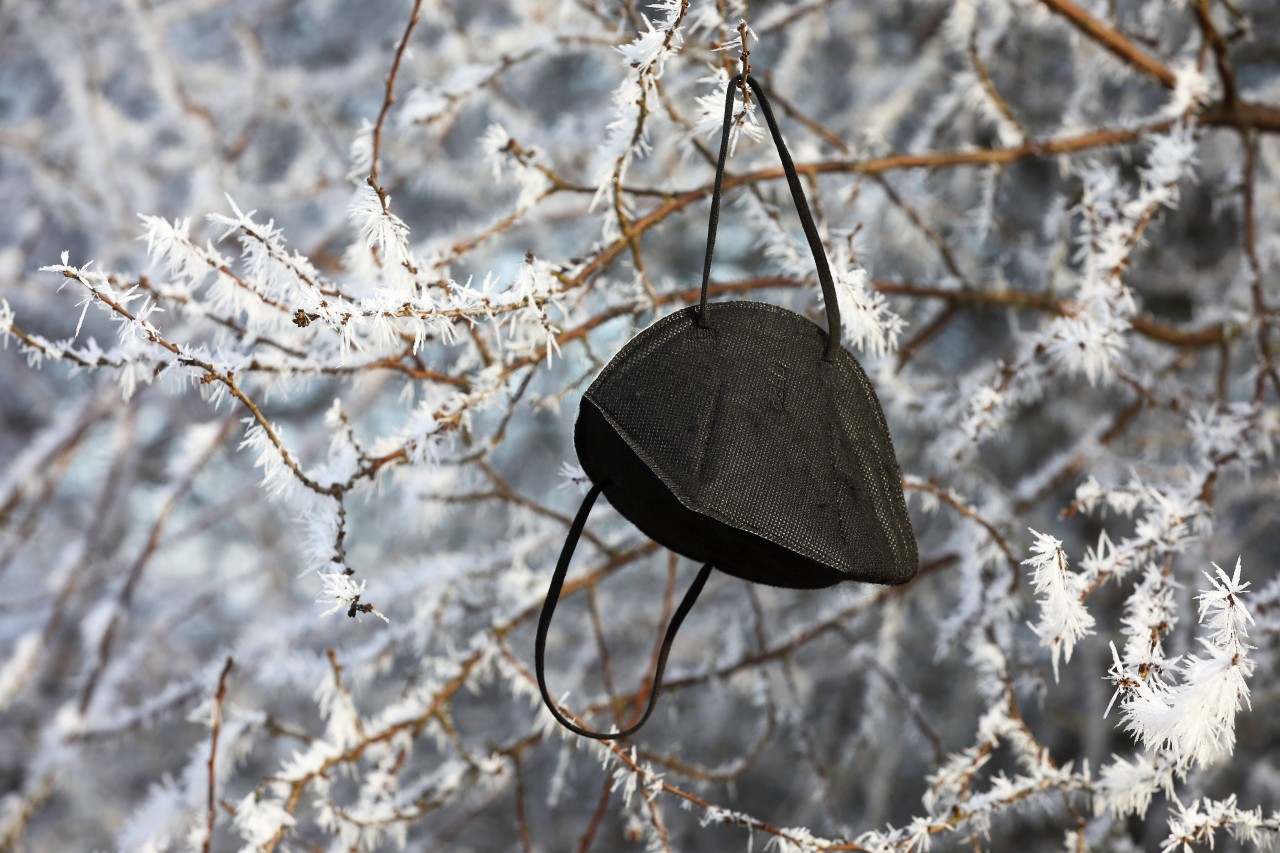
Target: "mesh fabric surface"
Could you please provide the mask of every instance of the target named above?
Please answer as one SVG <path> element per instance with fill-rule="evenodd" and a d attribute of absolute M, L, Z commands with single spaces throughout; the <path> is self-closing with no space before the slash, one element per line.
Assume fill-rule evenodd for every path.
<path fill-rule="evenodd" d="M 901 487 L 901 473 L 881 408 L 861 365 L 842 347 L 832 362 L 823 361 L 828 334 L 806 318 L 764 302 L 722 302 L 709 305 L 708 328 L 699 327 L 695 306 L 673 314 L 644 329 L 614 357 L 585 393 L 575 431 L 575 445 L 583 468 L 623 517 L 669 549 L 749 580 L 785 587 L 820 588 L 846 579 L 887 584 L 903 583 L 914 576 L 919 558 Z"/>

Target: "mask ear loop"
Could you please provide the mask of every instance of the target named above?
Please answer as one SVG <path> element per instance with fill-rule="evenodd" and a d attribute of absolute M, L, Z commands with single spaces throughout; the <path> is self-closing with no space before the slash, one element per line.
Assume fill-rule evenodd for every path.
<path fill-rule="evenodd" d="M 538 623 L 535 646 L 535 667 L 537 680 L 544 703 L 555 719 L 563 726 L 579 735 L 600 740 L 609 740 L 627 737 L 639 730 L 648 720 L 653 711 L 660 691 L 662 679 L 671 645 L 684 619 L 695 603 L 711 572 L 712 563 L 705 564 L 679 604 L 668 626 L 660 650 L 655 673 L 646 708 L 638 721 L 622 731 L 610 733 L 594 732 L 583 728 L 570 721 L 560 712 L 552 698 L 546 685 L 544 659 L 547 633 L 567 574 L 568 567 L 590 511 L 601 490 L 600 486 L 593 484 L 574 518 L 550 583 Z"/>
<path fill-rule="evenodd" d="M 823 294 L 828 322 L 828 339 L 824 360 L 831 363 L 841 344 L 841 323 L 835 287 L 823 246 L 793 162 L 786 147 L 770 105 L 760 84 L 752 76 L 746 76 L 746 81 L 756 96 L 780 158 L 793 200 L 812 254 Z M 707 296 L 717 230 L 723 178 L 733 120 L 734 92 L 744 79 L 741 74 L 731 79 L 727 88 L 722 135 L 711 201 L 707 243 L 697 321 L 702 328 L 709 328 Z"/>

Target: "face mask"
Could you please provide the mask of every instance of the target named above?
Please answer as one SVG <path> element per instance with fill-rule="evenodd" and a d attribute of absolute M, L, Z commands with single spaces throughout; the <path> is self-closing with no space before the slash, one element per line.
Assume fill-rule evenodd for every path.
<path fill-rule="evenodd" d="M 535 650 L 536 674 L 544 701 L 558 722 L 579 735 L 599 739 L 622 738 L 639 730 L 653 711 L 671 643 L 714 568 L 748 581 L 789 588 L 817 589 L 847 580 L 898 585 L 913 578 L 918 566 L 917 546 L 906 509 L 899 466 L 879 401 L 857 359 L 840 345 L 840 320 L 834 283 L 804 192 L 764 92 L 754 78 L 748 77 L 780 157 L 814 259 L 826 306 L 828 331 L 781 307 L 752 301 L 706 302 L 738 76 L 729 84 L 712 202 L 700 303 L 660 319 L 631 339 L 600 373 L 582 399 L 575 430 L 575 449 L 592 485 L 573 522 L 553 575 L 538 625 Z M 647 706 L 639 721 L 619 733 L 591 732 L 566 719 L 549 695 L 544 672 L 545 640 L 572 555 L 594 500 L 602 493 L 621 515 L 665 548 L 705 564 L 672 617 L 662 645 Z"/>

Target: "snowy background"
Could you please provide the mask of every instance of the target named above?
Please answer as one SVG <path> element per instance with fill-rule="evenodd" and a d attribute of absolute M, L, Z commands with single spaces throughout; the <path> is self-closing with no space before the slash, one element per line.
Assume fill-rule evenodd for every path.
<path fill-rule="evenodd" d="M 0 850 L 64 850 L 1116 850 L 1251 849 L 1279 839 L 1280 507 L 1274 445 L 1280 420 L 1280 8 L 1270 0 L 856 2 L 852 0 L 485 0 L 110 0 L 9 1 L 0 8 Z M 766 589 L 715 573 L 675 644 L 658 713 L 629 743 L 586 743 L 553 723 L 532 682 L 533 622 L 580 493 L 570 435 L 580 393 L 637 330 L 696 299 L 724 87 L 745 59 L 770 91 L 838 277 L 846 341 L 874 381 L 894 436 L 921 555 L 920 576 L 905 588 Z M 548 679 L 566 708 L 599 729 L 627 720 L 642 703 L 662 625 L 697 568 L 662 551 L 601 503 L 591 518 L 551 634 Z M 821 320 L 820 294 L 775 154 L 752 102 L 738 104 L 712 296 L 766 300 Z"/>

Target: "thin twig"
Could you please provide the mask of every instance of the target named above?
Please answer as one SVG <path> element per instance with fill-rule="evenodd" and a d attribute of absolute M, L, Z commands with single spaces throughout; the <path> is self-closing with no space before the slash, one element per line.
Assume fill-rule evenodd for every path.
<path fill-rule="evenodd" d="M 223 704 L 227 689 L 227 680 L 235 662 L 232 657 L 228 656 L 220 674 L 214 701 L 210 753 L 208 763 L 208 781 L 206 835 L 202 848 L 205 853 L 209 853 L 212 844 L 216 814 L 215 803 L 216 775 L 216 759 L 222 719 Z"/>
<path fill-rule="evenodd" d="M 534 847 L 526 814 L 525 797 L 525 787 L 522 761 L 518 752 L 511 755 L 514 767 L 515 787 L 514 793 L 517 824 L 522 847 L 525 853 L 533 853 Z"/>
<path fill-rule="evenodd" d="M 612 793 L 614 781 L 610 776 L 604 775 L 599 798 L 591 819 L 579 841 L 577 848 L 577 853 L 589 853 L 596 834 L 606 812 L 607 805 Z"/>
<path fill-rule="evenodd" d="M 390 109 L 395 101 L 395 83 L 406 48 L 413 30 L 419 21 L 422 0 L 414 0 L 412 11 L 402 36 L 397 45 L 391 67 L 385 82 L 384 98 L 373 130 L 370 172 L 366 181 L 378 196 L 384 212 L 389 213 L 387 193 L 378 182 L 383 128 Z"/>
<path fill-rule="evenodd" d="M 1095 18 L 1071 0 L 1040 0 L 1050 9 L 1065 18 L 1078 29 L 1105 49 L 1135 68 L 1155 78 L 1166 88 L 1173 89 L 1177 84 L 1177 76 L 1172 70 L 1140 49 L 1126 36 Z"/>
<path fill-rule="evenodd" d="M 980 53 L 977 42 L 978 28 L 976 24 L 971 31 L 968 46 L 968 51 L 970 60 L 978 74 L 982 85 L 988 97 L 997 108 L 1003 117 L 1017 130 L 1024 142 L 1028 137 L 1026 129 L 1014 113 L 1005 98 L 1000 94 Z"/>
<path fill-rule="evenodd" d="M 1241 142 L 1244 148 L 1245 160 L 1242 191 L 1243 195 L 1244 220 L 1243 239 L 1245 252 L 1251 275 L 1250 291 L 1258 324 L 1257 338 L 1262 364 L 1255 384 L 1254 395 L 1255 402 L 1260 402 L 1264 394 L 1266 381 L 1270 380 L 1276 391 L 1280 396 L 1280 374 L 1277 370 L 1271 348 L 1271 337 L 1270 310 L 1265 301 L 1262 266 L 1257 248 L 1257 231 L 1255 205 L 1255 196 L 1257 153 L 1257 133 L 1241 132 Z"/>
<path fill-rule="evenodd" d="M 1198 25 L 1201 29 L 1205 39 L 1213 51 L 1218 72 L 1223 88 L 1224 103 L 1229 107 L 1238 103 L 1238 89 L 1236 76 L 1227 43 L 1213 22 L 1209 8 L 1208 0 L 1197 0 L 1193 5 Z"/>

